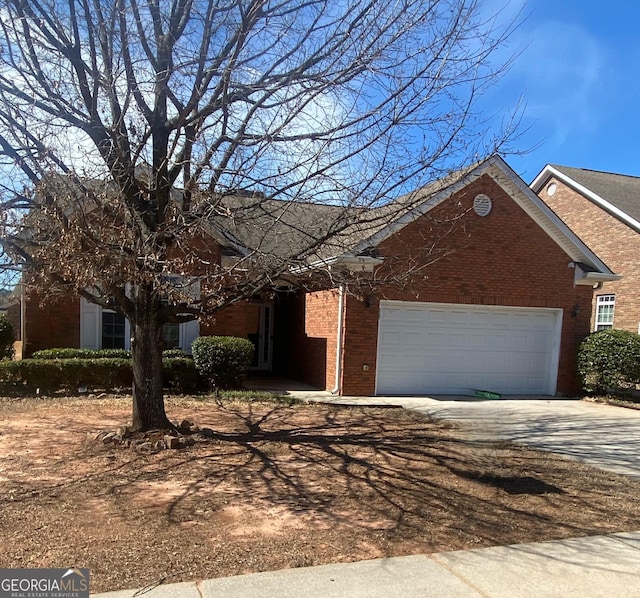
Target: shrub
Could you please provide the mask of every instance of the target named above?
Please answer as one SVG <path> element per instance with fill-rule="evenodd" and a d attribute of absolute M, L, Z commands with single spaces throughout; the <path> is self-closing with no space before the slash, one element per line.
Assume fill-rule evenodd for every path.
<path fill-rule="evenodd" d="M 197 391 L 202 382 L 199 376 L 193 359 L 187 356 L 169 357 L 163 357 L 163 387 L 182 394 L 188 394 Z M 168 351 L 163 352 L 168 354 Z"/>
<path fill-rule="evenodd" d="M 37 359 L 31 358 L 16 362 L 12 361 L 0 361 L 0 384 L 7 390 L 33 392 L 39 389 L 43 393 L 49 393 L 61 390 L 75 392 L 82 387 L 89 389 L 112 390 L 120 388 L 130 389 L 133 379 L 131 359 L 101 357 L 93 359 L 74 358 L 57 359 Z M 197 389 L 199 380 L 193 360 L 188 358 L 164 358 L 163 363 L 163 385 L 174 392 L 189 393 Z"/>
<path fill-rule="evenodd" d="M 182 349 L 176 348 L 172 349 L 167 349 L 162 352 L 163 358 L 190 358 Z"/>
<path fill-rule="evenodd" d="M 131 358 L 131 352 L 123 349 L 101 349 L 97 350 L 93 349 L 63 348 L 53 348 L 36 351 L 32 354 L 30 358 L 39 359 L 89 359 L 112 358 L 118 358 L 127 359 Z M 163 358 L 173 358 L 177 357 L 182 358 L 189 356 L 181 349 L 168 349 L 163 351 Z"/>
<path fill-rule="evenodd" d="M 0 359 L 12 359 L 14 354 L 13 344 L 15 340 L 15 333 L 12 325 L 5 314 L 0 314 Z"/>
<path fill-rule="evenodd" d="M 97 350 L 89 349 L 67 348 L 54 348 L 52 349 L 47 349 L 34 352 L 31 356 L 32 359 L 50 360 L 53 359 L 127 359 L 131 358 L 131 353 L 123 349 L 103 349 Z"/>
<path fill-rule="evenodd" d="M 620 391 L 633 388 L 640 383 L 640 335 L 621 330 L 609 329 L 594 333 L 588 337 L 581 343 L 578 353 L 578 370 L 582 378 L 585 390 L 596 393 L 601 393 L 609 391 Z"/>
<path fill-rule="evenodd" d="M 248 372 L 254 355 L 254 345 L 247 339 L 224 336 L 204 336 L 196 339 L 192 345 L 193 357 L 195 366 L 202 377 L 207 380 L 212 388 L 238 388 Z"/>
<path fill-rule="evenodd" d="M 53 392 L 59 390 L 77 391 L 81 387 L 110 390 L 123 387 L 130 387 L 132 382 L 132 370 L 130 360 L 126 359 L 103 358 L 95 359 L 35 359 L 31 358 L 16 362 L 0 362 L 0 381 L 6 386 L 33 391 L 39 389 L 43 392 Z"/>

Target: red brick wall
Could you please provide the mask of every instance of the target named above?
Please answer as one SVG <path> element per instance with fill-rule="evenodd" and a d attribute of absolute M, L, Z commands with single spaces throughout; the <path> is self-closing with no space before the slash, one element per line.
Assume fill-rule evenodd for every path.
<path fill-rule="evenodd" d="M 41 349 L 63 347 L 80 347 L 80 297 L 67 297 L 54 300 L 50 299 L 44 304 L 40 306 L 40 297 L 33 291 L 27 295 L 25 306 L 25 318 L 26 338 L 23 343 L 23 356 L 26 357 Z"/>
<path fill-rule="evenodd" d="M 592 292 L 591 287 L 575 287 L 573 283 L 574 271 L 567 266 L 571 260 L 523 210 L 488 176 L 484 176 L 428 215 L 421 217 L 381 243 L 379 250 L 388 259 L 376 272 L 376 279 L 386 282 L 377 294 L 378 298 L 411 301 L 559 308 L 564 311 L 557 392 L 571 394 L 580 391 L 575 369 L 576 346 L 589 332 L 589 309 Z M 375 389 L 375 366 L 379 309 L 378 300 L 369 309 L 364 302 L 352 298 L 348 301 L 343 394 L 372 394 Z M 483 219 L 469 210 L 477 193 L 486 193 L 493 201 L 493 211 Z M 426 263 L 435 256 L 438 260 L 406 281 L 398 280 L 402 265 Z M 416 248 L 428 248 L 433 241 L 449 250 L 446 256 L 443 252 L 420 255 Z M 466 212 L 452 229 L 450 218 L 453 214 L 460 216 L 461 212 Z M 576 304 L 581 307 L 580 314 L 573 318 L 572 313 Z M 362 369 L 369 364 L 368 372 Z"/>
<path fill-rule="evenodd" d="M 246 338 L 249 331 L 249 319 L 252 314 L 252 310 L 249 310 L 248 303 L 244 302 L 229 306 L 217 312 L 211 317 L 201 323 L 200 330 L 200 335 L 210 335 L 233 336 Z"/>
<path fill-rule="evenodd" d="M 304 364 L 302 370 L 304 376 L 303 380 L 318 388 L 333 389 L 335 385 L 337 333 L 339 296 L 336 289 L 309 293 L 305 294 L 305 339 L 302 347 Z"/>
<path fill-rule="evenodd" d="M 377 299 L 372 302 L 359 299 L 353 296 L 348 296 L 346 302 L 342 381 L 340 394 L 354 396 L 366 396 L 374 394 L 375 388 L 379 303 Z"/>
<path fill-rule="evenodd" d="M 25 357 L 40 349 L 63 347 L 80 347 L 80 299 L 76 297 L 48 301 L 40 306 L 40 298 L 33 292 L 27 299 L 25 320 L 27 332 Z M 247 308 L 245 303 L 240 303 L 221 310 L 213 317 L 201 324 L 200 335 L 223 335 L 247 337 Z"/>
<path fill-rule="evenodd" d="M 550 178 L 538 194 L 588 246 L 616 273 L 625 276 L 621 281 L 604 283 L 603 288 L 594 292 L 591 329 L 595 329 L 595 309 L 596 295 L 615 294 L 616 300 L 614 318 L 614 327 L 638 333 L 640 322 L 640 233 L 635 232 L 628 226 L 609 214 L 579 193 L 555 178 Z M 545 190 L 552 181 L 558 186 L 555 194 L 550 197 Z"/>
<path fill-rule="evenodd" d="M 80 347 L 80 298 L 76 295 L 58 299 L 49 299 L 41 305 L 41 297 L 37 292 L 32 290 L 26 299 L 25 314 L 26 343 L 22 351 L 25 357 L 40 349 L 60 347 Z M 218 334 L 246 336 L 244 303 L 228 308 L 215 317 L 212 321 L 203 323 L 201 327 L 201 334 Z M 220 248 L 214 241 L 200 237 L 194 237 L 189 240 L 196 256 L 203 261 L 199 263 L 196 259 L 196 272 L 205 273 L 207 263 L 218 263 L 220 259 Z M 179 252 L 173 251 L 173 258 L 179 257 Z"/>

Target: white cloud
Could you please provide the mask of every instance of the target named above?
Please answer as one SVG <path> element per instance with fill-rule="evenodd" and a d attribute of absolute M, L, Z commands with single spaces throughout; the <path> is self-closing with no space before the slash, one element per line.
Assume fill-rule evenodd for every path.
<path fill-rule="evenodd" d="M 607 68 L 608 51 L 606 46 L 594 35 L 579 25 L 552 20 L 546 20 L 535 25 L 532 31 L 526 28 L 518 33 L 518 45 L 525 48 L 514 64 L 505 82 L 513 93 L 518 87 L 526 104 L 524 117 L 528 124 L 536 128 L 549 139 L 561 144 L 571 136 L 596 129 L 603 113 L 602 101 L 606 99 L 607 82 L 609 75 Z"/>

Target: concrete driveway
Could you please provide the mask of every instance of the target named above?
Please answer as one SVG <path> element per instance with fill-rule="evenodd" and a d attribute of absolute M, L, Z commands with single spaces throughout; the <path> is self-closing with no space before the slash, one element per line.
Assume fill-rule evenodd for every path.
<path fill-rule="evenodd" d="M 574 400 L 561 400 L 549 398 L 513 399 L 487 401 L 468 398 L 464 400 L 452 400 L 448 398 L 401 399 L 405 406 L 441 419 L 455 420 L 469 427 L 470 431 L 479 438 L 507 440 L 560 454 L 594 466 L 640 479 L 640 411 Z"/>
<path fill-rule="evenodd" d="M 445 396 L 437 397 L 335 397 L 327 392 L 303 390 L 289 390 L 290 394 L 312 401 L 369 405 L 398 405 L 424 413 L 434 418 L 452 420 L 462 423 L 475 440 L 507 440 L 549 451 L 607 470 L 640 479 L 640 411 L 575 400 L 566 400 L 549 397 L 515 397 L 492 400 L 464 397 Z"/>

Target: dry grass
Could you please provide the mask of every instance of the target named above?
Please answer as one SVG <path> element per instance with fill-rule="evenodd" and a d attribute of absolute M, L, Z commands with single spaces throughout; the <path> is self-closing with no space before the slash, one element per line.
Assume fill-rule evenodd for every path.
<path fill-rule="evenodd" d="M 507 444 L 473 442 L 464 431 L 444 422 L 434 422 L 405 410 L 178 399 L 168 399 L 168 410 L 174 421 L 186 418 L 215 430 L 215 438 L 181 450 L 147 454 L 93 440 L 98 432 L 127 422 L 129 399 L 112 397 L 99 400 L 78 399 L 32 400 L 0 399 L 0 524 L 4 541 L 0 554 L 3 567 L 90 567 L 92 592 L 145 586 L 162 578 L 172 582 L 334 562 L 544 540 L 636 529 L 640 515 L 640 483 L 551 455 Z"/>

